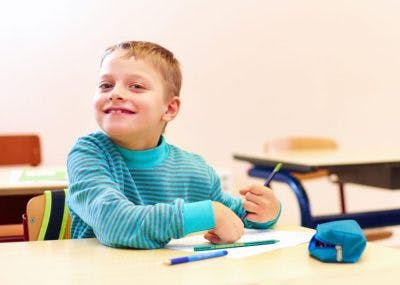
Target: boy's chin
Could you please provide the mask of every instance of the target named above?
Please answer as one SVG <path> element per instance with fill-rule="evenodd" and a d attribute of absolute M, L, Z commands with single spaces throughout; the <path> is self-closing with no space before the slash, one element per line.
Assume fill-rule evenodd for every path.
<path fill-rule="evenodd" d="M 133 132 L 125 128 L 112 128 L 102 127 L 102 129 L 109 137 L 114 138 L 120 138 L 125 137 L 132 133 Z"/>

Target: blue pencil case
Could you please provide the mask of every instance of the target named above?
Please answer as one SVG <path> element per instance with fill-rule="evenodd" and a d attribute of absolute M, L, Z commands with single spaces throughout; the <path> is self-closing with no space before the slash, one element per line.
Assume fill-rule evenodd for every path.
<path fill-rule="evenodd" d="M 366 246 L 366 239 L 364 234 L 358 223 L 354 220 L 339 220 L 341 221 L 336 221 L 318 224 L 316 229 L 316 233 L 309 242 L 309 246 L 308 248 L 310 255 L 319 260 L 324 262 L 345 263 L 354 263 L 359 260 Z"/>

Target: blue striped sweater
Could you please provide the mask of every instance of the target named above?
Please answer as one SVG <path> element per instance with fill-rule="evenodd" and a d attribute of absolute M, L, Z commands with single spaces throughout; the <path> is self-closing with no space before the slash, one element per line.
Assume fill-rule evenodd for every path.
<path fill-rule="evenodd" d="M 69 183 L 69 191 L 68 204 L 72 217 L 71 234 L 73 238 L 95 237 L 103 244 L 114 247 L 143 248 L 160 248 L 169 242 L 171 238 L 180 238 L 189 233 L 212 229 L 215 223 L 211 201 L 221 202 L 240 216 L 244 211 L 240 197 L 232 197 L 221 191 L 219 178 L 215 172 L 200 156 L 184 151 L 177 147 L 167 144 L 162 136 L 158 146 L 150 150 L 138 151 L 125 149 L 115 144 L 103 132 L 97 132 L 79 139 L 73 147 L 68 156 L 67 164 Z M 272 227 L 278 218 L 266 223 L 255 223 L 245 220 L 245 227 L 264 228 Z"/>

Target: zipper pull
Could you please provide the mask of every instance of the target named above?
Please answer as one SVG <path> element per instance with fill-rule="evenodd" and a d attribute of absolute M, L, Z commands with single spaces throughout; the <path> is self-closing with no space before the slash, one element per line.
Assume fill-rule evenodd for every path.
<path fill-rule="evenodd" d="M 336 253 L 337 251 L 336 256 L 336 260 L 337 262 L 341 262 L 343 261 L 342 246 L 340 245 L 335 245 Z"/>

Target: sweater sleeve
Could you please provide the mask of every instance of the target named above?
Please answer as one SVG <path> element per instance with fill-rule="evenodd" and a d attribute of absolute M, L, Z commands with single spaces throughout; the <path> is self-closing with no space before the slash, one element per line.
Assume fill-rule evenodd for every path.
<path fill-rule="evenodd" d="M 77 218 L 78 222 L 73 224 L 71 231 L 73 238 L 78 238 L 83 230 L 89 226 L 99 241 L 107 246 L 129 248 L 160 248 L 169 242 L 171 238 L 179 238 L 183 236 L 183 199 L 176 199 L 172 204 L 137 205 L 131 202 L 124 194 L 118 179 L 124 179 L 120 169 L 107 161 L 107 154 L 95 143 L 89 140 L 80 139 L 73 148 L 68 156 L 67 165 L 69 181 L 69 193 L 68 204 L 73 215 Z"/>
<path fill-rule="evenodd" d="M 223 204 L 229 208 L 234 212 L 240 217 L 244 214 L 245 210 L 243 207 L 243 200 L 239 197 L 234 197 L 222 191 L 219 177 L 216 173 L 214 169 L 210 167 L 210 173 L 212 188 L 212 200 L 217 201 Z M 262 223 L 253 222 L 246 219 L 243 220 L 244 226 L 247 228 L 262 229 L 266 229 L 270 228 L 275 225 L 279 218 L 281 213 L 281 209 L 277 216 L 273 220 Z"/>

